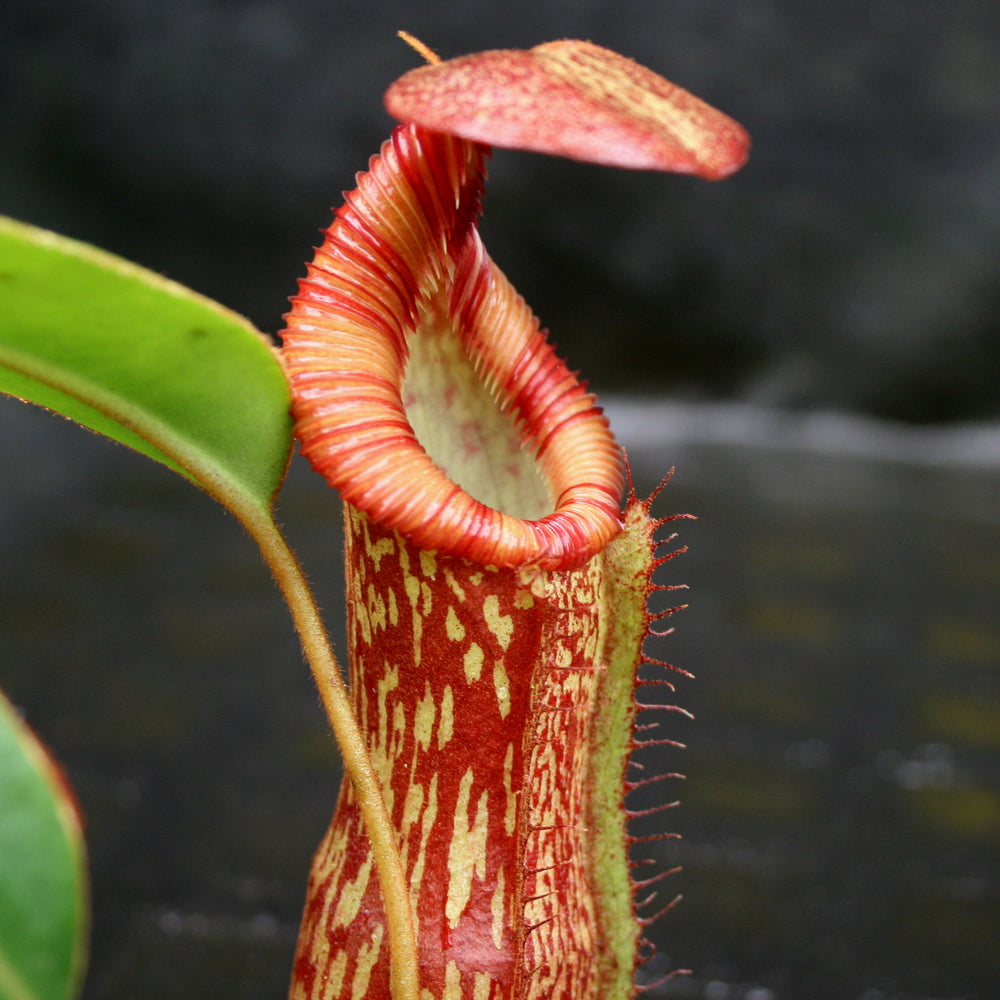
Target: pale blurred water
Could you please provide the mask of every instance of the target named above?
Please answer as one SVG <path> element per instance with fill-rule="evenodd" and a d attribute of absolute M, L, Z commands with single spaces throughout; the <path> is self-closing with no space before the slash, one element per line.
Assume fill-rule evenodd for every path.
<path fill-rule="evenodd" d="M 662 863 L 685 866 L 662 890 L 686 899 L 650 930 L 660 952 L 647 969 L 650 979 L 679 966 L 693 971 L 651 995 L 730 1000 L 993 998 L 1000 976 L 1000 435 L 996 426 L 916 430 L 845 417 L 612 400 L 607 405 L 631 455 L 638 491 L 649 492 L 670 465 L 678 469 L 654 509 L 699 515 L 673 525 L 690 551 L 664 567 L 663 581 L 690 584 L 673 636 L 651 643 L 650 652 L 698 675 L 678 682 L 677 700 L 696 718 L 668 717 L 668 733 L 689 745 L 661 762 L 689 779 L 666 790 L 684 801 L 662 823 L 685 838 L 644 847 Z M 84 1000 L 267 998 L 284 995 L 309 860 L 327 822 L 338 780 L 334 752 L 286 613 L 250 540 L 214 503 L 165 469 L 12 400 L 0 402 L 0 681 L 67 766 L 89 820 L 95 907 L 93 962 Z M 320 480 L 295 462 L 279 509 L 339 637 L 342 615 L 337 508 Z"/>

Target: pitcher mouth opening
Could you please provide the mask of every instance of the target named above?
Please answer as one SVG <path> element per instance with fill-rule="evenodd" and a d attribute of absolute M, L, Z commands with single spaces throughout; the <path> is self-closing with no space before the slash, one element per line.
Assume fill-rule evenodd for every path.
<path fill-rule="evenodd" d="M 339 211 L 288 313 L 283 353 L 293 389 L 293 411 L 303 453 L 350 504 L 421 546 L 495 566 L 567 569 L 584 564 L 619 532 L 623 474 L 620 450 L 595 399 L 555 354 L 530 310 L 487 254 L 475 226 L 485 172 L 485 147 L 405 123 L 397 128 Z M 460 395 L 470 372 L 495 403 L 463 410 L 448 393 Z M 418 370 L 429 364 L 452 366 L 436 375 Z M 429 342 L 453 342 L 435 354 Z M 472 490 L 457 484 L 472 474 Z M 440 398 L 432 399 L 436 377 Z"/>

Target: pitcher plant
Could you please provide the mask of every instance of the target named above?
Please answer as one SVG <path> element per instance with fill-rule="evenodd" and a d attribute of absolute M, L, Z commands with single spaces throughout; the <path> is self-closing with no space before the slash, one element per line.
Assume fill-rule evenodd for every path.
<path fill-rule="evenodd" d="M 520 148 L 624 168 L 666 170 L 720 180 L 744 164 L 750 141 L 737 123 L 646 68 L 587 41 L 558 41 L 524 51 L 491 51 L 445 61 L 406 35 L 427 62 L 390 86 L 385 105 L 400 122 L 339 208 L 293 300 L 279 349 L 216 304 L 88 247 L 0 219 L 0 390 L 66 414 L 173 467 L 230 508 L 257 541 L 290 607 L 344 760 L 345 776 L 330 826 L 312 866 L 291 984 L 291 1000 L 623 1000 L 636 994 L 636 968 L 651 952 L 644 927 L 672 902 L 652 902 L 663 875 L 633 858 L 629 820 L 670 808 L 670 801 L 638 814 L 626 804 L 628 791 L 670 775 L 644 774 L 631 758 L 635 748 L 674 741 L 637 713 L 653 706 L 636 703 L 636 684 L 669 686 L 670 667 L 643 654 L 644 640 L 671 611 L 650 610 L 655 570 L 679 551 L 649 511 L 654 498 L 637 498 L 620 449 L 594 396 L 557 355 L 535 317 L 485 250 L 477 227 L 491 147 Z M 346 689 L 301 570 L 274 521 L 272 508 L 290 454 L 293 430 L 308 461 L 344 499 L 349 658 Z M 81 967 L 77 935 L 65 992 L 46 987 L 36 995 L 72 995 Z M 31 995 L 35 965 L 9 968 Z"/>
<path fill-rule="evenodd" d="M 633 895 L 652 880 L 633 877 L 625 801 L 636 708 L 634 688 L 652 615 L 646 608 L 654 569 L 673 554 L 659 555 L 649 505 L 630 492 L 622 515 L 623 456 L 594 397 L 556 355 L 537 321 L 484 248 L 477 227 L 490 144 L 554 153 L 621 167 L 668 169 L 719 179 L 743 164 L 748 140 L 739 125 L 653 73 L 594 44 L 564 40 L 527 51 L 494 51 L 438 63 L 413 70 L 390 87 L 385 105 L 401 122 L 337 212 L 288 315 L 283 348 L 301 451 L 344 499 L 351 701 L 377 775 L 401 860 L 403 886 L 378 881 L 375 854 L 349 777 L 313 867 L 290 995 L 297 1000 L 418 996 L 423 1000 L 607 1000 L 631 996 L 645 925 L 634 913 Z M 392 983 L 387 956 L 396 953 L 384 900 L 396 899 L 416 944 L 415 974 Z"/>

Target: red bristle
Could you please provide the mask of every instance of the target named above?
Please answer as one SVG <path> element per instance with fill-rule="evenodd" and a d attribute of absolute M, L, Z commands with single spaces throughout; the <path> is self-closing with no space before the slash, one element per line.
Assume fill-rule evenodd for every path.
<path fill-rule="evenodd" d="M 626 814 L 630 820 L 637 819 L 653 815 L 675 808 L 680 805 L 680 800 L 662 804 L 642 810 L 636 810 L 626 809 Z M 682 778 L 682 775 L 675 774 L 671 776 L 677 778 Z"/>
<path fill-rule="evenodd" d="M 668 903 L 654 914 L 648 917 L 641 917 L 637 920 L 643 928 L 648 927 L 662 917 L 676 906 L 681 900 L 683 896 L 679 894 Z"/>
<path fill-rule="evenodd" d="M 657 884 L 668 877 L 679 873 L 682 869 L 678 866 L 662 870 L 655 875 L 643 880 L 633 880 L 632 884 L 635 889 L 642 889 L 652 885 Z"/>

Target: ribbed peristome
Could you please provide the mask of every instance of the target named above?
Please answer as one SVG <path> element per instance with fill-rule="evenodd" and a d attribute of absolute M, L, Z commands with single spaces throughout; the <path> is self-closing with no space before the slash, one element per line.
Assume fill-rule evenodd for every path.
<path fill-rule="evenodd" d="M 351 504 L 420 545 L 492 565 L 561 568 L 582 565 L 620 529 L 619 506 L 623 484 L 620 451 L 594 398 L 552 351 L 531 312 L 487 254 L 475 226 L 485 171 L 486 149 L 477 144 L 402 124 L 371 163 L 327 232 L 288 315 L 283 354 L 292 384 L 297 433 L 305 456 Z M 528 520 L 492 506 L 458 485 L 425 450 L 410 421 L 403 388 L 414 342 L 444 337 L 453 339 L 518 435 L 521 447 L 534 459 L 554 509 Z M 463 455 L 454 456 L 453 476 L 462 474 Z"/>

